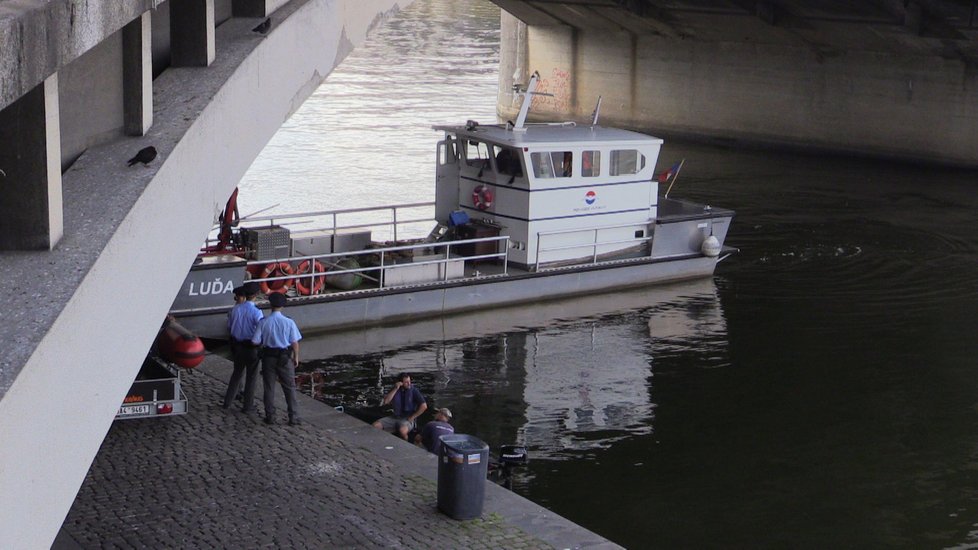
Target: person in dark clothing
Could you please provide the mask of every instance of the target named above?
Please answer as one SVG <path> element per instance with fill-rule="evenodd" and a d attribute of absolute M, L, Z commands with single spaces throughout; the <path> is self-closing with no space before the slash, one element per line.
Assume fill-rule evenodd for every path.
<path fill-rule="evenodd" d="M 248 283 L 234 289 L 236 304 L 228 314 L 228 326 L 231 338 L 230 343 L 234 369 L 230 379 L 222 407 L 228 410 L 238 392 L 243 376 L 245 380 L 242 412 L 248 412 L 252 410 L 259 360 L 256 346 L 252 344 L 251 340 L 263 315 L 254 302 L 259 290 L 257 283 Z"/>
<path fill-rule="evenodd" d="M 415 429 L 415 420 L 428 408 L 424 397 L 418 389 L 412 385 L 411 375 L 402 372 L 392 389 L 383 398 L 383 405 L 391 405 L 393 409 L 393 415 L 384 417 L 373 423 L 373 427 L 391 432 L 408 441 L 408 435 L 410 431 Z"/>
<path fill-rule="evenodd" d="M 447 408 L 436 409 L 434 419 L 426 424 L 419 435 L 417 437 L 415 442 L 424 446 L 428 451 L 437 455 L 442 445 L 440 437 L 444 435 L 449 435 L 454 433 L 454 427 L 449 423 L 452 419 L 452 412 Z"/>

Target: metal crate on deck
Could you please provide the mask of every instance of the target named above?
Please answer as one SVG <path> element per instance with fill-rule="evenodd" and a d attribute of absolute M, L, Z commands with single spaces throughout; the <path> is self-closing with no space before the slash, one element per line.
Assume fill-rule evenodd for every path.
<path fill-rule="evenodd" d="M 244 245 L 249 251 L 252 258 L 256 260 L 266 260 L 289 257 L 291 244 L 290 229 L 278 226 L 273 226 L 264 228 L 245 228 L 240 231 Z"/>

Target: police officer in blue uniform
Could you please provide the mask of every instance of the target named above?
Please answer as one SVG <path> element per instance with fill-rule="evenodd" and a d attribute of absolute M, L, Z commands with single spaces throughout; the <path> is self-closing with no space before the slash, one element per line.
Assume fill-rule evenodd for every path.
<path fill-rule="evenodd" d="M 268 297 L 272 310 L 260 322 L 252 339 L 252 343 L 261 346 L 262 368 L 264 390 L 265 424 L 275 424 L 275 409 L 274 386 L 276 377 L 283 390 L 288 411 L 289 425 L 297 425 L 301 423 L 297 406 L 295 386 L 295 369 L 299 362 L 299 342 L 301 335 L 294 321 L 281 313 L 288 299 L 282 293 L 273 293 Z"/>
<path fill-rule="evenodd" d="M 253 404 L 259 360 L 258 348 L 251 342 L 263 314 L 253 302 L 258 293 L 258 283 L 249 282 L 242 286 L 234 289 L 237 303 L 228 314 L 228 325 L 231 339 L 230 344 L 234 368 L 223 403 L 223 408 L 229 409 L 239 388 L 243 376 L 245 380 L 242 411 L 247 413 L 253 409 Z"/>

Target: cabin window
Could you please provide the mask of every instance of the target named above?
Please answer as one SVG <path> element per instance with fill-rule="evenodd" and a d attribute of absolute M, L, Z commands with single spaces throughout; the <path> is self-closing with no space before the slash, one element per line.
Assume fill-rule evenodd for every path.
<path fill-rule="evenodd" d="M 456 161 L 457 163 L 458 155 L 456 148 L 456 138 L 447 135 L 445 141 L 439 143 L 438 152 L 438 165 L 454 164 Z"/>
<path fill-rule="evenodd" d="M 581 175 L 584 177 L 596 177 L 600 175 L 600 161 L 601 155 L 600 151 L 582 151 L 582 166 Z"/>
<path fill-rule="evenodd" d="M 573 161 L 573 153 L 568 151 L 566 152 L 545 152 L 531 153 L 531 160 L 535 178 L 541 178 L 570 177 L 574 174 L 572 169 Z"/>
<path fill-rule="evenodd" d="M 521 158 L 521 154 L 519 150 L 511 148 L 498 146 L 493 146 L 494 155 L 495 157 L 497 170 L 501 174 L 517 177 L 523 177 L 523 172 Z"/>
<path fill-rule="evenodd" d="M 610 176 L 636 174 L 644 168 L 646 160 L 644 155 L 635 150 L 613 150 L 610 154 Z"/>
<path fill-rule="evenodd" d="M 482 169 L 490 165 L 489 156 L 489 150 L 486 143 L 474 141 L 468 141 L 465 153 L 466 155 L 466 161 L 468 165 Z"/>

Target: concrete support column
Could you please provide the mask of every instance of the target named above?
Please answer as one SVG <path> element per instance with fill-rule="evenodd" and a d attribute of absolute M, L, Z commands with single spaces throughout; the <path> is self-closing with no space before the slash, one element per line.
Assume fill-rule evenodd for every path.
<path fill-rule="evenodd" d="M 0 202 L 0 250 L 40 250 L 53 248 L 63 235 L 62 185 L 60 165 L 60 130 L 58 78 L 57 72 L 0 112 L 0 187 L 3 191 L 3 198 Z"/>
<path fill-rule="evenodd" d="M 152 70 L 152 27 L 151 12 L 147 11 L 123 28 L 123 95 L 125 132 L 130 136 L 143 136 L 153 124 Z"/>
<path fill-rule="evenodd" d="M 215 21 L 214 0 L 170 0 L 171 7 L 170 16 L 171 62 L 173 67 L 208 66 L 214 61 L 216 53 L 215 42 Z"/>
<path fill-rule="evenodd" d="M 527 63 L 527 25 L 504 10 L 500 10 L 500 50 L 499 85 L 497 97 L 497 113 L 505 119 L 513 119 L 518 112 L 522 101 L 522 96 L 515 93 L 513 87 L 517 85 L 524 86 L 528 83 L 530 72 Z"/>
<path fill-rule="evenodd" d="M 527 31 L 526 68 L 542 75 L 538 91 L 553 93 L 553 97 L 536 96 L 529 119 L 588 121 L 598 96 L 602 96 L 601 124 L 637 128 L 657 133 L 739 140 L 743 142 L 936 162 L 973 167 L 978 161 L 978 77 L 966 61 L 925 53 L 900 55 L 875 51 L 848 50 L 827 57 L 805 45 L 678 40 L 668 36 L 648 35 L 635 36 L 627 32 L 575 32 L 566 26 L 530 26 Z M 520 54 L 505 47 L 501 49 L 501 88 L 506 75 L 519 61 Z M 501 94 L 497 110 L 508 119 L 509 99 Z"/>
<path fill-rule="evenodd" d="M 537 71 L 541 77 L 536 91 L 554 95 L 550 96 L 541 95 L 534 97 L 529 116 L 530 120 L 561 120 L 577 110 L 576 75 L 578 33 L 570 27 L 562 26 L 531 26 L 527 28 L 528 55 L 527 74 Z"/>

